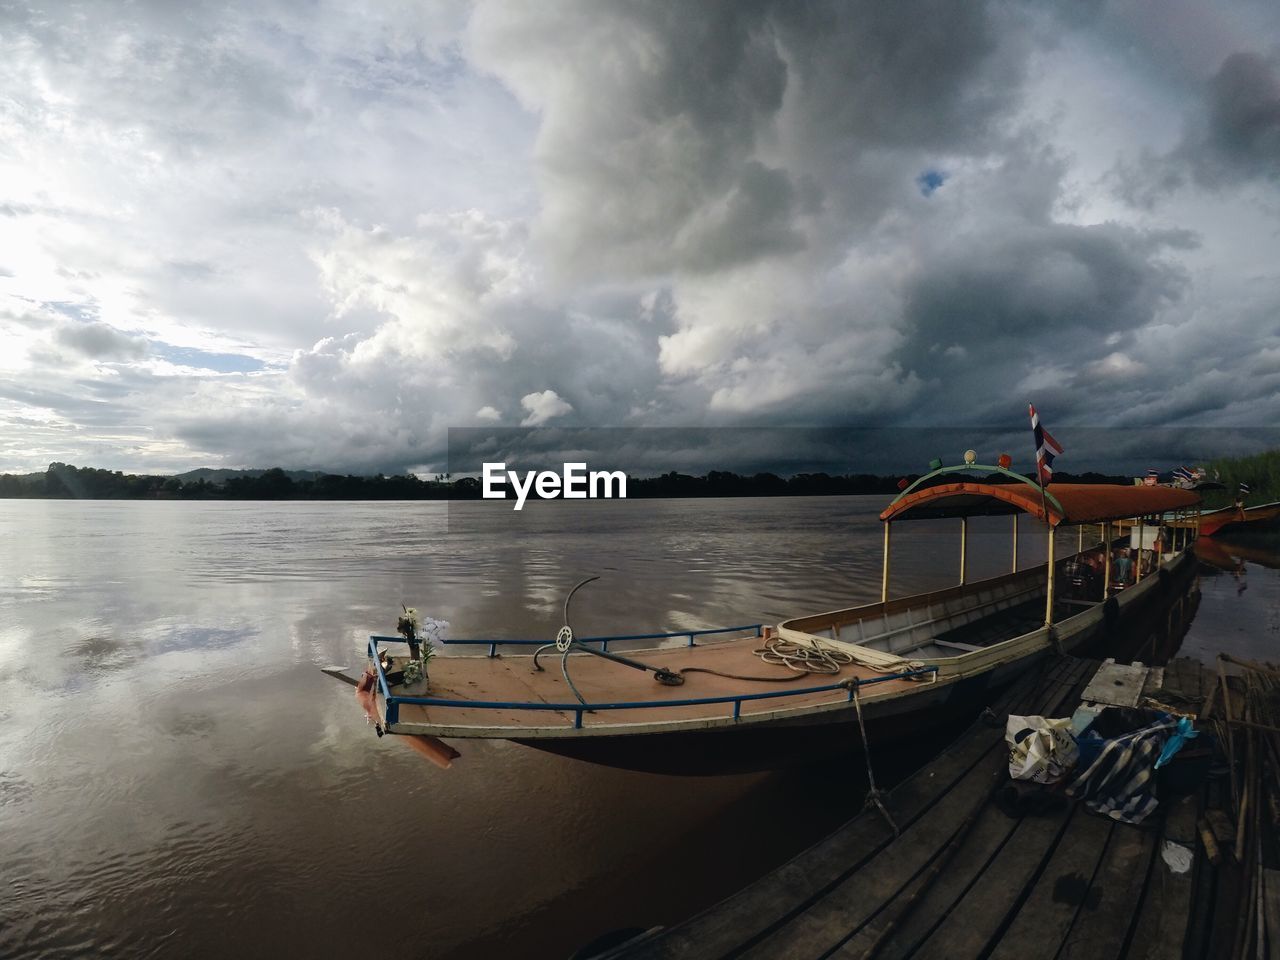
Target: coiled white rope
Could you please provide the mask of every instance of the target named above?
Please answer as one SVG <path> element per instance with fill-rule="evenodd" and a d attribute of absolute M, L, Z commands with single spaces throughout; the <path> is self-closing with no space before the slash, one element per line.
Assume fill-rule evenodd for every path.
<path fill-rule="evenodd" d="M 758 648 L 753 652 L 765 663 L 784 666 L 795 672 L 829 675 L 838 674 L 843 667 L 854 662 L 854 657 L 847 652 L 820 644 L 798 643 L 779 637 L 769 639 L 763 648 Z"/>

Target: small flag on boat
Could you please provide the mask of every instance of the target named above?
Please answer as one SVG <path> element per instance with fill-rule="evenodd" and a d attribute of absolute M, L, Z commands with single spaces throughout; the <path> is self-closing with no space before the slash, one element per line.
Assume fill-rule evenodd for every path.
<path fill-rule="evenodd" d="M 1195 476 L 1190 469 L 1185 466 L 1181 466 L 1174 471 L 1175 478 L 1192 484 L 1195 480 Z"/>
<path fill-rule="evenodd" d="M 1250 493 L 1250 488 L 1248 484 L 1244 482 L 1240 482 L 1239 486 L 1239 490 L 1241 494 L 1246 494 Z"/>
<path fill-rule="evenodd" d="M 1063 448 L 1041 424 L 1037 413 L 1033 404 L 1028 404 L 1035 442 L 1038 473 L 1039 479 L 1042 486 L 1052 480 L 1052 464 L 1056 455 L 1063 454 Z"/>

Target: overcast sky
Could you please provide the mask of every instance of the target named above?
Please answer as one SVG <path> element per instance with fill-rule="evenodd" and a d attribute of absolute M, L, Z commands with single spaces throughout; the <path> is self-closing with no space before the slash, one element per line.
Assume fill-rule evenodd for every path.
<path fill-rule="evenodd" d="M 1082 426 L 1270 426 L 1280 423 L 1280 5 L 1271 0 L 1070 0 L 1062 3 L 923 0 L 820 2 L 386 2 L 0 2 L 0 471 L 39 470 L 52 461 L 166 473 L 204 465 L 399 471 L 440 469 L 450 426 L 981 426 L 1022 430 L 1029 399 L 1063 443 Z"/>

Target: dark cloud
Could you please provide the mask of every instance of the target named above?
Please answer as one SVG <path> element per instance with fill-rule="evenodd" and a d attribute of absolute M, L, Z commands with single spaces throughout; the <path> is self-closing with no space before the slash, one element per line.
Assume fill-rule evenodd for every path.
<path fill-rule="evenodd" d="M 1120 164 L 1113 173 L 1118 194 L 1133 205 L 1149 209 L 1158 201 L 1191 182 L 1213 190 L 1253 182 L 1280 184 L 1280 60 L 1241 50 L 1228 56 L 1205 84 L 1200 100 L 1185 123 L 1186 128 L 1179 145 L 1165 155 L 1145 150 L 1138 160 Z"/>
<path fill-rule="evenodd" d="M 1153 257 L 1161 241 L 1134 230 L 1113 225 L 1083 226 L 1048 224 L 1005 225 L 999 232 L 981 236 L 959 236 L 922 267 L 908 287 L 905 306 L 907 343 L 902 352 L 903 363 L 923 373 L 935 364 L 939 349 L 962 348 L 965 367 L 972 371 L 979 353 L 998 355 L 1002 365 L 1034 361 L 1038 355 L 1079 357 L 1079 339 L 1100 340 L 1110 333 L 1128 334 L 1148 323 L 1164 305 L 1177 297 L 1186 280 L 1182 271 Z"/>
<path fill-rule="evenodd" d="M 147 345 L 144 338 L 127 335 L 105 323 L 95 322 L 62 325 L 54 332 L 53 339 L 56 345 L 66 348 L 82 356 L 99 360 L 120 360 L 141 358 L 147 354 Z"/>
<path fill-rule="evenodd" d="M 1280 182 L 1280 78 L 1277 61 L 1241 51 L 1228 57 L 1209 83 L 1207 108 L 1202 128 L 1192 134 L 1181 150 L 1199 182 L 1212 186 L 1256 177 Z"/>
<path fill-rule="evenodd" d="M 814 218 L 827 211 L 846 232 L 851 211 L 873 217 L 891 199 L 881 190 L 890 152 L 983 150 L 1002 112 L 1016 97 L 1023 50 L 1002 30 L 1007 24 L 995 4 L 917 0 L 889 5 L 873 2 L 724 2 L 691 5 L 654 2 L 481 4 L 471 26 L 471 48 L 478 61 L 502 77 L 543 117 L 535 154 L 541 192 L 540 239 L 562 272 L 581 279 L 719 270 L 795 250 L 818 239 Z"/>

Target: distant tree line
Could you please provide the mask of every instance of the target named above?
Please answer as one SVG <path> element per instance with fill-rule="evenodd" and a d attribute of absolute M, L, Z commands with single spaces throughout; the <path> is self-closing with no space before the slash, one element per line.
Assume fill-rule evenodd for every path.
<path fill-rule="evenodd" d="M 327 474 L 297 480 L 281 468 L 248 472 L 212 482 L 204 477 L 186 480 L 172 476 L 138 475 L 54 462 L 43 474 L 0 475 L 0 498 L 245 500 L 340 500 L 449 499 L 455 488 L 443 477 L 426 481 L 413 476 L 359 476 Z"/>
<path fill-rule="evenodd" d="M 260 471 L 236 472 L 221 478 L 138 475 L 55 462 L 43 473 L 20 475 L 0 474 L 0 498 L 244 500 L 465 500 L 481 498 L 481 481 L 470 476 L 453 480 L 446 473 L 426 480 L 415 475 L 367 476 L 310 473 L 293 475 L 278 467 Z M 773 473 L 742 475 L 726 471 L 712 471 L 700 477 L 674 472 L 648 478 L 628 477 L 627 492 L 630 499 L 661 498 L 874 495 L 890 496 L 917 479 L 917 474 L 903 477 L 866 474 L 833 475 L 819 472 L 783 477 Z M 1077 476 L 1061 473 L 1054 478 L 1061 482 L 1130 483 L 1130 478 L 1093 473 Z M 997 483 L 1013 482 L 1007 476 L 994 475 L 984 479 Z M 935 482 L 952 482 L 955 475 L 943 475 Z"/>

